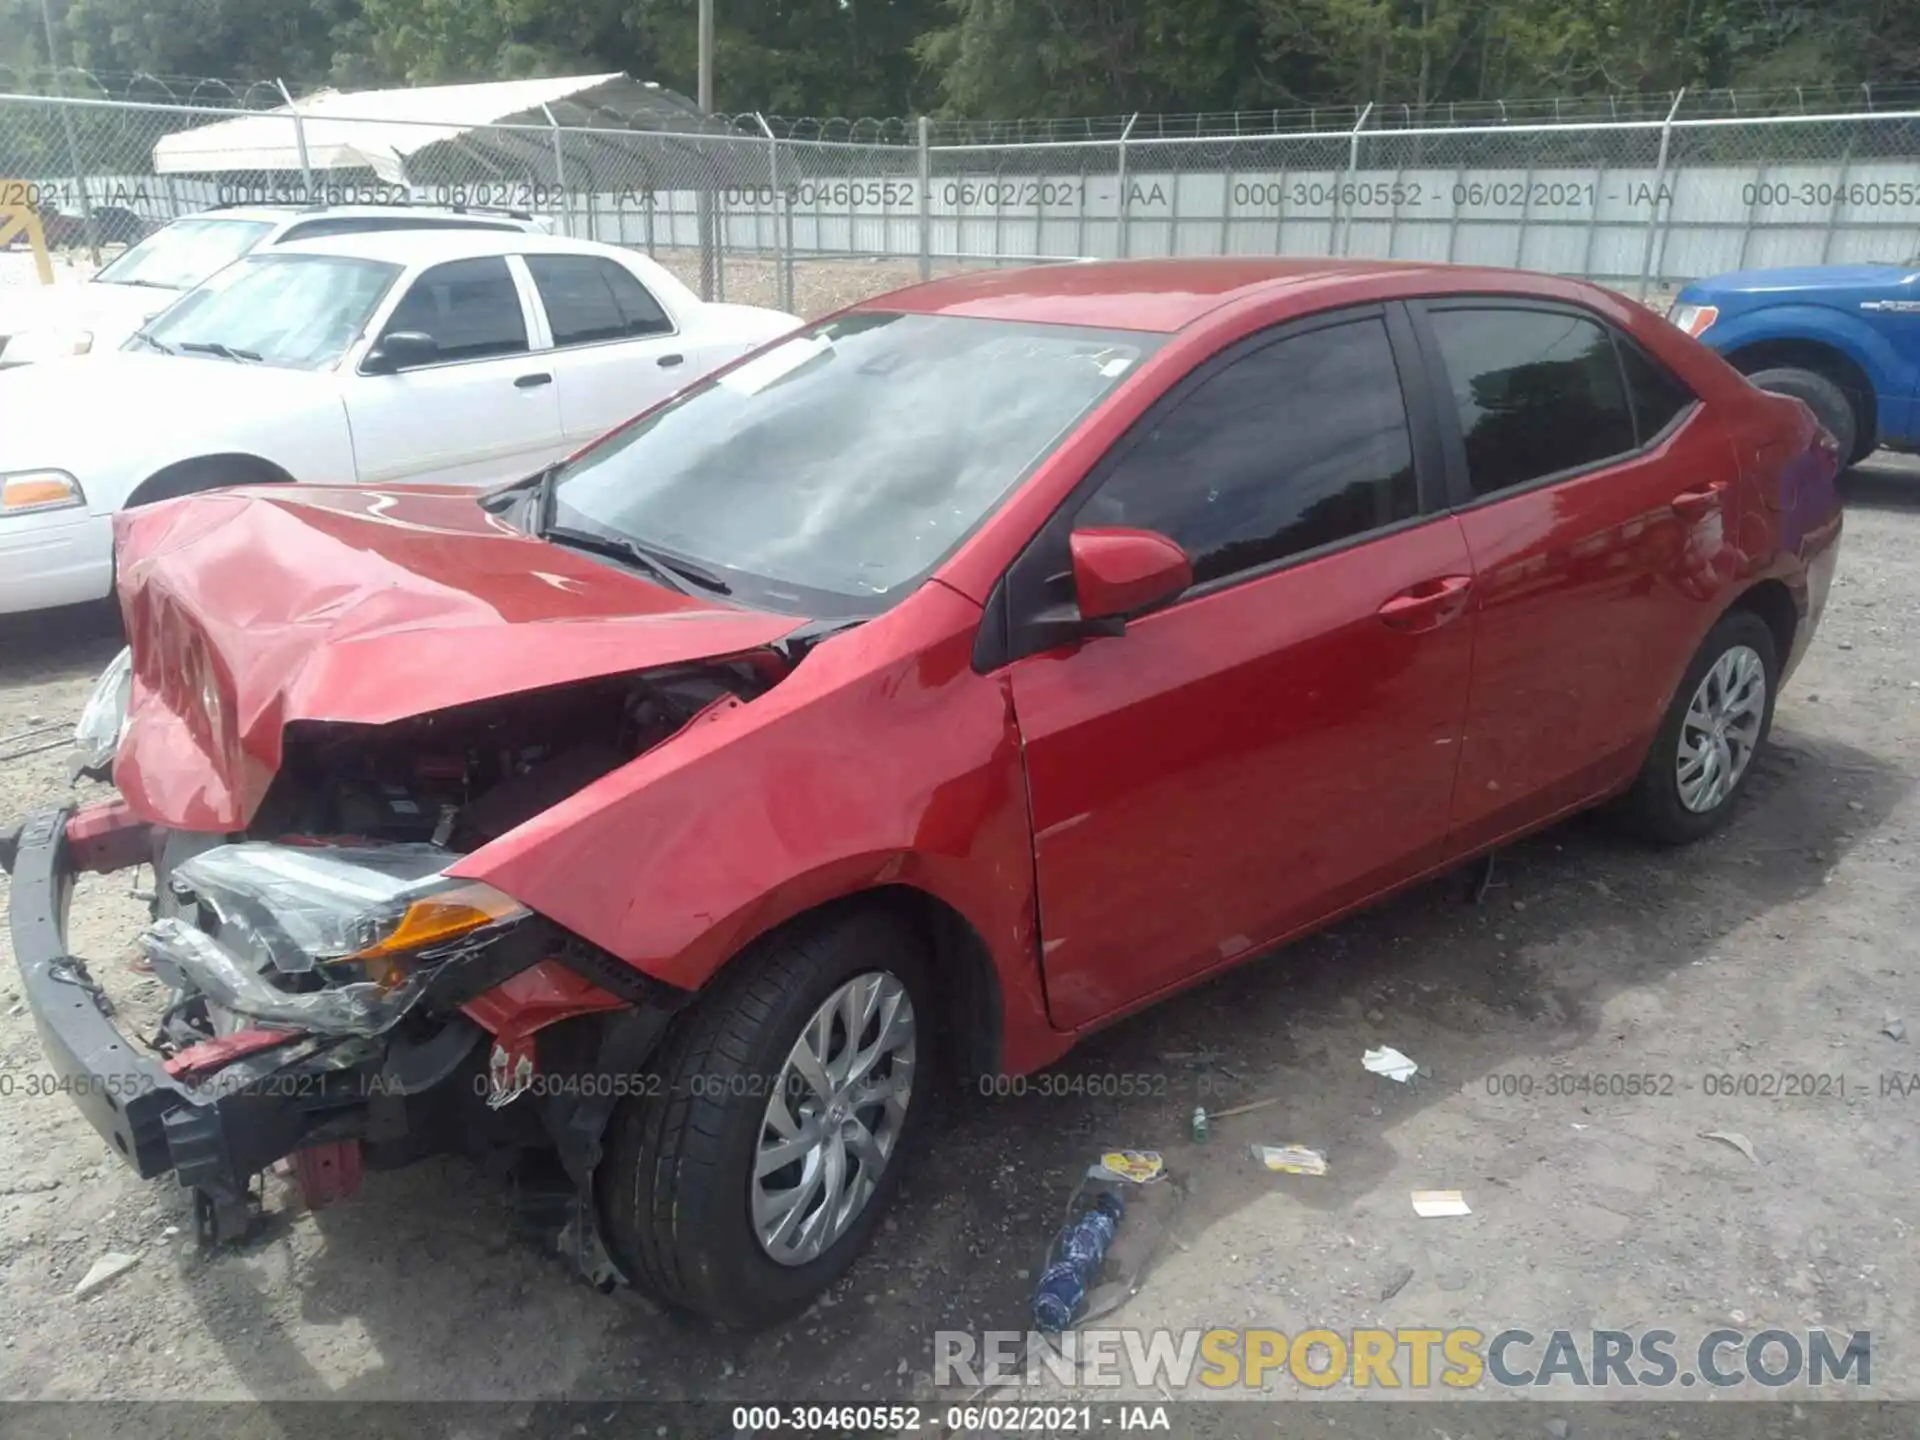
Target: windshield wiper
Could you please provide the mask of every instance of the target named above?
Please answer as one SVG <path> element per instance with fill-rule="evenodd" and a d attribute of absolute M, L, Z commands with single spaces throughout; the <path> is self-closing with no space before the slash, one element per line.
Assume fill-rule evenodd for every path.
<path fill-rule="evenodd" d="M 493 514 L 500 514 L 520 504 L 535 512 L 526 521 L 524 528 L 528 534 L 538 537 L 545 507 L 543 498 L 550 488 L 554 474 L 561 468 L 560 463 L 521 477 L 482 494 L 479 501 L 482 508 Z M 533 502 L 528 504 L 530 494 Z"/>
<path fill-rule="evenodd" d="M 262 358 L 259 354 L 251 351 L 230 347 L 218 342 L 181 342 L 178 348 L 181 352 L 212 354 L 224 359 L 256 363 L 261 362 Z"/>
<path fill-rule="evenodd" d="M 107 276 L 94 277 L 102 283 L 118 284 L 143 288 L 153 288 L 172 291 L 177 291 L 179 287 L 152 280 L 133 278 L 123 279 Z"/>
<path fill-rule="evenodd" d="M 689 561 L 662 553 L 626 537 L 563 526 L 549 526 L 537 531 L 540 538 L 625 562 L 653 575 L 671 588 L 687 593 L 686 581 L 715 594 L 730 595 L 733 588 L 721 577 Z"/>
<path fill-rule="evenodd" d="M 176 353 L 172 347 L 154 337 L 144 329 L 134 331 L 132 338 L 141 342 L 163 354 L 172 355 Z"/>

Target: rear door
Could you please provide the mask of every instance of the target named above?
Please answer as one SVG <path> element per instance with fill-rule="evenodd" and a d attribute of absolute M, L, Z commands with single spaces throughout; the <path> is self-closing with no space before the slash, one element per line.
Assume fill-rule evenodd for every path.
<path fill-rule="evenodd" d="M 1201 367 L 1137 424 L 1015 564 L 1006 584 L 1011 687 L 1027 763 L 1048 1002 L 1058 1024 L 1082 1026 L 1243 955 L 1436 864 L 1443 848 L 1472 648 L 1466 605 L 1470 566 L 1458 521 L 1445 513 L 1431 422 L 1404 400 L 1400 373 L 1418 357 L 1403 313 L 1378 307 L 1323 317 L 1248 341 Z M 1194 563 L 1195 585 L 1118 636 L 1035 650 L 1022 625 L 1073 600 L 1066 540 L 1076 526 L 1146 527 L 1178 542 Z"/>
<path fill-rule="evenodd" d="M 431 336 L 440 346 L 436 361 L 393 374 L 355 373 L 343 387 L 360 479 L 367 483 L 413 480 L 484 484 L 522 477 L 563 454 L 559 403 L 549 358 L 531 354 L 532 311 L 504 257 L 493 256 L 448 262 L 422 271 L 392 311 L 380 333 L 420 332 Z"/>
<path fill-rule="evenodd" d="M 556 376 L 563 436 L 569 449 L 582 446 L 681 388 L 698 369 L 672 317 L 635 274 L 608 257 L 572 254 L 529 254 L 522 257 L 544 311 L 553 349 L 544 356 Z"/>
<path fill-rule="evenodd" d="M 1718 422 L 1676 376 L 1598 316 L 1574 306 L 1468 297 L 1412 307 L 1430 365 L 1450 399 L 1440 416 L 1458 513 L 1474 567 L 1475 658 L 1449 848 L 1471 851 L 1592 799 L 1631 777 L 1688 660 L 1723 605 L 1736 568 L 1737 476 L 1733 448 Z"/>

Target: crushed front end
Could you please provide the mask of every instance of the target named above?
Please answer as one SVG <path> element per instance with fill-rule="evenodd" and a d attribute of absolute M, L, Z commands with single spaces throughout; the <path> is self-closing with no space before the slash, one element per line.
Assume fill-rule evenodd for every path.
<path fill-rule="evenodd" d="M 451 1151 L 512 1169 L 531 1226 L 601 1285 L 623 1279 L 600 1240 L 592 1183 L 608 1122 L 689 994 L 643 974 L 487 885 L 447 874 L 454 863 L 716 709 L 745 703 L 762 683 L 753 667 L 720 665 L 605 677 L 380 725 L 301 723 L 287 727 L 282 764 L 245 830 L 213 835 L 152 825 L 124 799 L 35 813 L 11 839 L 11 936 L 48 1064 L 105 1141 L 147 1178 L 173 1172 L 193 1192 L 197 1230 L 206 1244 L 246 1234 L 255 1215 L 255 1178 L 278 1165 L 314 1207 L 351 1193 L 361 1173 Z M 153 918 L 137 945 L 169 1000 L 152 1033 L 129 1034 L 110 999 L 66 944 L 66 912 L 76 874 L 153 867 Z M 103 776 L 123 732 L 127 667 L 119 661 L 102 678 L 78 732 L 77 772 Z"/>

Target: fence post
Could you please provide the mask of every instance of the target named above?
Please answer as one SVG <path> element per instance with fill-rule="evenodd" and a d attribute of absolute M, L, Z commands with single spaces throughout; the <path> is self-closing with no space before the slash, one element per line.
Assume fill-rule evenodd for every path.
<path fill-rule="evenodd" d="M 566 224 L 566 232 L 570 238 L 574 232 L 572 198 L 567 185 L 561 130 L 548 104 L 542 101 L 541 108 L 550 128 L 555 168 L 555 184 L 560 193 L 563 214 Z"/>
<path fill-rule="evenodd" d="M 1130 252 L 1130 204 L 1127 152 L 1128 139 L 1140 115 L 1136 111 L 1129 119 L 1118 142 L 1117 175 L 1119 193 L 1117 215 L 1116 253 L 1119 258 L 1127 258 Z"/>
<path fill-rule="evenodd" d="M 794 305 L 794 279 L 793 232 L 791 204 L 782 187 L 779 142 L 762 113 L 756 112 L 755 119 L 767 138 L 769 147 L 770 183 L 774 213 L 776 264 L 776 294 L 778 307 L 791 313 Z"/>
<path fill-rule="evenodd" d="M 98 232 L 88 191 L 87 178 L 81 164 L 73 123 L 64 94 L 64 86 L 57 70 L 52 77 L 56 93 L 54 103 L 60 115 L 69 162 L 73 172 L 86 239 L 93 264 L 97 267 L 101 264 Z"/>
<path fill-rule="evenodd" d="M 303 119 L 284 81 L 277 78 L 274 83 L 288 106 L 294 129 L 298 159 L 303 179 L 303 184 L 309 203 L 314 200 L 314 183 L 304 129 Z"/>
<path fill-rule="evenodd" d="M 1338 252 L 1342 257 L 1350 254 L 1353 205 L 1343 205 L 1340 197 L 1358 168 L 1360 137 L 1375 102 L 1369 101 L 1363 108 L 1349 136 L 1349 154 L 1343 180 L 1336 180 L 1334 200 L 1335 213 L 1339 220 L 1340 237 Z"/>
<path fill-rule="evenodd" d="M 715 229 L 716 209 L 714 190 L 715 178 L 711 155 L 707 151 L 707 126 L 703 123 L 701 140 L 696 153 L 700 162 L 700 189 L 697 193 L 696 229 L 700 256 L 700 295 L 702 300 L 711 302 L 718 298 L 716 293 L 719 268 Z"/>
<path fill-rule="evenodd" d="M 923 114 L 918 120 L 917 152 L 919 191 L 919 276 L 922 281 L 931 279 L 932 267 L 932 185 L 930 143 L 930 119 Z"/>
<path fill-rule="evenodd" d="M 1638 293 L 1638 298 L 1644 303 L 1649 292 L 1661 207 L 1661 196 L 1668 167 L 1671 134 L 1674 119 L 1686 93 L 1684 85 L 1677 91 L 1662 126 L 1657 157 L 1652 203 L 1647 225 Z"/>

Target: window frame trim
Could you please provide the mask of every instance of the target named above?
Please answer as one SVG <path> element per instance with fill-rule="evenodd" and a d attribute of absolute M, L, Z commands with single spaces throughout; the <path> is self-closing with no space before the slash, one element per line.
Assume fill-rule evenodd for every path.
<path fill-rule="evenodd" d="M 1450 513 L 1460 514 L 1651 457 L 1670 442 L 1705 407 L 1698 394 L 1655 355 L 1599 313 L 1575 302 L 1495 293 L 1468 293 L 1409 299 L 1405 303 L 1423 358 L 1423 371 L 1430 389 L 1430 405 L 1440 432 Z M 1430 315 L 1455 310 L 1513 310 L 1578 318 L 1596 324 L 1608 338 L 1635 443 L 1630 449 L 1481 495 L 1474 494 L 1452 383 Z M 1651 363 L 1693 398 L 1657 434 L 1641 440 L 1639 417 L 1621 355 L 1621 344 L 1631 344 Z"/>
<path fill-rule="evenodd" d="M 538 305 L 548 343 L 539 353 L 569 353 L 619 345 L 632 345 L 683 338 L 679 319 L 639 274 L 611 257 L 570 252 L 531 251 L 520 254 L 534 301 Z M 669 325 L 670 329 L 639 335 L 626 335 L 600 340 L 561 343 L 554 334 L 551 312 L 531 264 L 536 259 L 577 259 L 614 266 L 629 275 L 653 301 Z"/>
<path fill-rule="evenodd" d="M 1060 645 L 1061 639 L 1040 629 L 1039 611 L 1015 595 L 1036 567 L 1048 567 L 1043 584 L 1068 563 L 1068 541 L 1080 509 L 1125 460 L 1155 424 L 1221 371 L 1257 352 L 1326 329 L 1377 319 L 1384 325 L 1405 411 L 1415 481 L 1416 511 L 1410 517 L 1190 586 L 1134 618 L 1143 619 L 1441 519 L 1451 514 L 1448 477 L 1428 364 L 1403 301 L 1389 299 L 1344 306 L 1285 319 L 1215 350 L 1170 384 L 1085 472 L 1014 557 L 988 597 L 974 651 L 973 668 L 981 675 Z"/>

